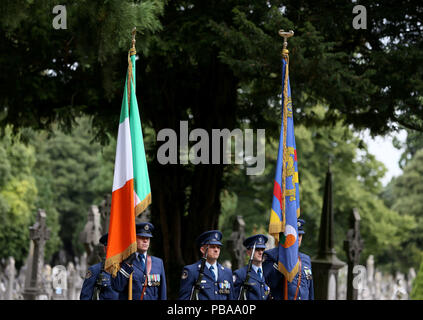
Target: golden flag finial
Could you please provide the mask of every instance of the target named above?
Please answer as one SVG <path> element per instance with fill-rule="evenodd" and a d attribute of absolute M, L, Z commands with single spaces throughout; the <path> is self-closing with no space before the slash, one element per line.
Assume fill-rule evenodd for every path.
<path fill-rule="evenodd" d="M 284 40 L 282 54 L 285 58 L 286 57 L 288 56 L 289 52 L 287 48 L 288 43 L 287 42 L 287 38 L 291 37 L 295 34 L 294 33 L 291 29 L 289 32 L 285 32 L 282 28 L 282 30 L 279 30 L 279 35 L 284 38 Z"/>
<path fill-rule="evenodd" d="M 136 27 L 134 27 L 132 31 L 132 45 L 130 50 L 130 54 L 131 56 L 136 54 L 135 44 L 136 42 L 135 38 L 136 36 Z"/>

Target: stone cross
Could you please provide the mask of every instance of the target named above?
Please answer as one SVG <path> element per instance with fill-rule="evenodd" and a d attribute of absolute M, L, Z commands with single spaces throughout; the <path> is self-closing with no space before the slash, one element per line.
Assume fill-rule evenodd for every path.
<path fill-rule="evenodd" d="M 234 221 L 233 226 L 233 231 L 231 235 L 229 240 L 227 241 L 228 245 L 228 249 L 230 253 L 231 257 L 233 270 L 239 269 L 244 266 L 245 258 L 244 260 L 245 254 L 245 249 L 243 245 L 243 242 L 245 238 L 245 223 L 241 215 L 237 215 Z"/>
<path fill-rule="evenodd" d="M 359 227 L 360 221 L 361 219 L 357 209 L 354 207 L 350 221 L 350 228 L 347 233 L 347 238 L 344 242 L 344 249 L 346 253 L 348 266 L 347 289 L 347 300 L 357 300 L 358 295 L 357 289 L 353 288 L 353 270 L 354 266 L 359 264 L 360 256 L 363 249 L 363 240 L 361 239 Z"/>
<path fill-rule="evenodd" d="M 101 219 L 101 229 L 103 234 L 107 232 L 108 232 L 109 226 L 110 215 L 111 207 L 111 195 L 107 194 L 103 201 L 101 203 L 99 207 Z"/>
<path fill-rule="evenodd" d="M 46 222 L 46 214 L 43 209 L 39 209 L 37 213 L 36 221 L 34 225 L 30 229 L 30 235 L 31 243 L 30 254 L 31 258 L 27 261 L 31 260 L 31 264 L 28 264 L 27 277 L 29 274 L 29 281 L 26 282 L 25 289 L 23 295 L 25 300 L 36 300 L 41 293 L 41 276 L 42 268 L 44 264 L 44 249 L 46 240 L 48 240 L 50 236 L 50 231 L 47 227 Z"/>
<path fill-rule="evenodd" d="M 92 205 L 88 214 L 87 222 L 83 230 L 80 234 L 80 241 L 84 244 L 87 254 L 88 264 L 92 265 L 99 262 L 97 253 L 95 249 L 99 242 L 99 240 L 102 235 L 101 216 L 98 207 L 94 205 Z"/>

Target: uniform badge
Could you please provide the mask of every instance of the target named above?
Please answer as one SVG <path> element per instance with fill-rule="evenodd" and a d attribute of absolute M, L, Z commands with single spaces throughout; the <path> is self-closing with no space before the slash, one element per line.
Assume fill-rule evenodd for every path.
<path fill-rule="evenodd" d="M 181 278 L 182 279 L 184 280 L 185 279 L 188 277 L 188 271 L 187 270 L 183 270 Z"/>
<path fill-rule="evenodd" d="M 218 233 L 215 233 L 215 239 L 218 239 Z"/>
<path fill-rule="evenodd" d="M 87 279 L 91 278 L 92 274 L 91 270 L 88 270 L 85 276 L 85 279 Z"/>
<path fill-rule="evenodd" d="M 233 283 L 235 283 L 237 278 L 235 274 L 233 276 Z"/>
<path fill-rule="evenodd" d="M 148 231 L 149 230 L 149 226 L 147 224 L 144 226 L 144 230 Z"/>

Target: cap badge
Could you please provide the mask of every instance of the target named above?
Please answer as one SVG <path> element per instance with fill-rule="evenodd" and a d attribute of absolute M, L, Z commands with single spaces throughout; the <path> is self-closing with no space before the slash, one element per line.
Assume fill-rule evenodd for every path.
<path fill-rule="evenodd" d="M 144 230 L 148 231 L 149 230 L 149 226 L 147 224 L 144 226 Z"/>
<path fill-rule="evenodd" d="M 218 239 L 218 233 L 215 233 L 215 239 Z"/>

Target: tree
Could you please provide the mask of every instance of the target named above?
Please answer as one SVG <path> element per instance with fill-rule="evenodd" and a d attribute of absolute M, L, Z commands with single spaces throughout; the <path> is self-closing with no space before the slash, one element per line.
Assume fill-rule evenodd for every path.
<path fill-rule="evenodd" d="M 351 25 L 353 3 L 340 3 L 328 0 L 317 6 L 296 1 L 196 1 L 176 0 L 167 3 L 159 22 L 157 18 L 163 8 L 160 1 L 133 2 L 129 1 L 84 2 L 69 6 L 75 28 L 58 32 L 51 28 L 51 21 L 45 15 L 48 1 L 31 5 L 25 2 L 19 15 L 12 15 L 17 7 L 10 4 L 4 11 L 5 19 L 0 19 L 2 53 L 0 63 L 5 66 L 0 81 L 5 84 L 0 91 L 0 103 L 3 123 L 44 128 L 56 120 L 70 128 L 75 118 L 83 113 L 94 116 L 93 126 L 99 139 L 115 131 L 121 98 L 123 74 L 126 69 L 126 55 L 117 53 L 128 49 L 121 41 L 136 21 L 145 35 L 138 37 L 137 47 L 150 49 L 141 53 L 137 66 L 137 87 L 142 120 L 145 128 L 151 127 L 156 133 L 165 128 L 179 129 L 179 120 L 188 120 L 190 128 L 203 128 L 210 133 L 213 128 L 232 130 L 247 119 L 253 128 L 266 128 L 268 134 L 277 138 L 280 126 L 280 58 L 281 40 L 277 33 L 280 28 L 295 29 L 297 35 L 290 41 L 292 82 L 296 121 L 305 125 L 333 123 L 336 119 L 344 119 L 358 128 L 369 127 L 373 133 L 385 133 L 400 123 L 407 127 L 421 128 L 421 100 L 417 99 L 422 86 L 421 26 L 418 19 L 421 8 L 420 2 L 411 1 L 364 3 L 375 15 L 369 15 L 368 30 L 354 30 Z M 158 240 L 158 251 L 163 256 L 170 274 L 179 274 L 182 265 L 199 257 L 193 240 L 200 231 L 217 227 L 226 172 L 229 168 L 222 165 L 159 165 L 155 156 L 160 145 L 156 143 L 148 151 L 152 161 L 149 165 L 153 197 L 152 212 L 153 222 L 161 228 L 163 238 Z M 323 120 L 308 112 L 318 101 L 330 106 Z M 150 19 L 141 19 L 139 15 L 148 11 Z M 176 288 L 171 285 L 169 296 L 175 296 Z M 179 279 L 170 277 L 169 283 L 178 283 Z M 160 23 L 164 32 L 151 34 L 159 30 Z M 132 11 L 138 13 L 138 17 L 130 16 Z"/>
<path fill-rule="evenodd" d="M 423 149 L 421 149 L 416 152 L 414 156 L 403 169 L 403 173 L 392 181 L 392 193 L 394 196 L 392 202 L 392 209 L 398 212 L 402 215 L 410 215 L 415 219 L 412 224 L 413 230 L 404 236 L 405 240 L 403 244 L 403 250 L 398 253 L 396 260 L 407 261 L 409 265 L 417 269 L 420 263 L 420 259 L 423 248 L 422 228 L 423 218 L 423 205 L 421 201 L 421 195 L 423 188 Z"/>
<path fill-rule="evenodd" d="M 0 257 L 5 258 L 13 256 L 16 262 L 18 269 L 25 261 L 29 247 L 29 228 L 35 221 L 37 208 L 42 208 L 47 209 L 47 225 L 51 230 L 51 239 L 47 241 L 46 258 L 47 260 L 57 248 L 57 228 L 55 222 L 57 217 L 57 213 L 44 207 L 38 182 L 33 173 L 36 165 L 36 154 L 33 146 L 22 143 L 19 136 L 12 137 L 12 131 L 10 127 L 6 127 L 4 136 L 0 141 L 0 214 L 2 222 L 0 226 Z"/>

